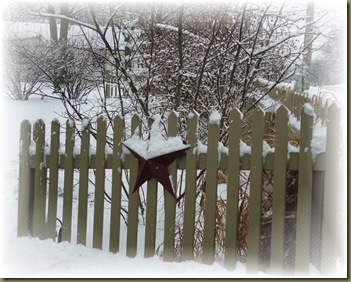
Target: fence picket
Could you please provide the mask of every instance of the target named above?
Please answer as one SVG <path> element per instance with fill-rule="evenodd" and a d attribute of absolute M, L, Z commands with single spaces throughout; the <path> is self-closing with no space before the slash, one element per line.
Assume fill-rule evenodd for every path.
<path fill-rule="evenodd" d="M 29 222 L 30 224 L 29 215 L 29 209 L 32 204 L 30 201 L 31 196 L 30 189 L 30 153 L 29 149 L 31 141 L 31 125 L 28 120 L 24 120 L 21 124 L 20 137 L 20 144 L 19 167 L 19 184 L 18 207 L 18 215 L 17 232 L 17 236 L 25 236 L 29 235 Z"/>
<path fill-rule="evenodd" d="M 78 212 L 77 235 L 77 244 L 81 244 L 86 245 L 87 225 L 87 218 L 88 196 L 89 170 L 89 160 L 90 138 L 90 131 L 89 133 L 90 122 L 82 128 L 81 135 L 80 163 L 79 187 L 78 204 Z"/>
<path fill-rule="evenodd" d="M 45 217 L 46 213 L 46 184 L 47 170 L 44 165 L 44 158 L 45 136 L 45 125 L 43 120 L 39 119 L 34 125 L 33 133 L 33 137 L 36 144 L 35 167 L 35 176 L 34 199 L 34 203 L 33 226 L 33 236 L 42 239 L 46 239 L 47 234 L 46 229 L 46 221 Z"/>
<path fill-rule="evenodd" d="M 197 162 L 196 151 L 197 141 L 198 119 L 198 114 L 192 111 L 188 117 L 187 126 L 188 124 L 187 140 L 190 147 L 186 152 L 186 173 L 185 192 L 184 215 L 183 238 L 183 246 L 182 261 L 193 259 L 194 241 L 195 223 L 195 209 L 197 169 Z"/>
<path fill-rule="evenodd" d="M 104 200 L 105 186 L 105 157 L 106 135 L 106 121 L 102 116 L 97 119 L 97 137 L 96 160 L 96 175 L 95 188 L 94 211 L 94 218 L 93 241 L 93 248 L 102 249 L 103 237 Z"/>
<path fill-rule="evenodd" d="M 139 192 L 137 191 L 133 194 L 134 186 L 136 181 L 138 170 L 138 160 L 132 157 L 130 165 L 130 173 L 129 190 L 128 213 L 127 241 L 127 246 L 126 255 L 129 257 L 135 257 L 137 252 L 137 247 L 138 225 L 138 216 L 139 196 Z M 139 117 L 135 115 L 132 119 L 131 129 L 133 134 L 137 127 L 139 127 L 139 134 L 141 133 L 140 128 L 141 121 Z"/>
<path fill-rule="evenodd" d="M 265 118 L 263 111 L 258 107 L 254 112 L 252 118 L 252 141 L 251 145 L 252 149 L 251 156 L 251 178 L 249 202 L 249 215 L 247 251 L 247 272 L 257 272 L 259 264 L 260 230 L 261 209 L 262 187 L 262 180 L 263 160 L 262 153 Z"/>
<path fill-rule="evenodd" d="M 313 117 L 306 113 L 306 104 L 301 111 L 300 151 L 299 162 L 298 191 L 297 210 L 296 217 L 297 215 L 296 228 L 296 243 L 295 266 L 295 271 L 297 270 L 302 274 L 308 272 L 310 253 L 310 237 L 311 215 L 312 182 L 312 157 L 311 146 L 313 122 Z"/>
<path fill-rule="evenodd" d="M 50 156 L 50 165 L 49 184 L 48 207 L 48 216 L 47 223 L 48 233 L 48 237 L 54 239 L 55 241 L 56 229 L 57 205 L 58 189 L 58 172 L 59 152 L 60 130 L 60 124 L 58 120 L 53 120 L 51 124 L 51 133 Z"/>
<path fill-rule="evenodd" d="M 176 203 L 176 199 L 169 193 L 165 192 L 164 195 L 165 215 L 164 230 L 164 261 L 168 261 L 170 262 L 174 260 L 175 235 L 175 221 Z M 168 136 L 173 137 L 177 136 L 178 130 L 178 118 L 175 112 L 172 112 L 168 119 Z M 168 169 L 172 182 L 175 195 L 177 195 L 177 161 L 173 161 L 168 167 Z"/>
<path fill-rule="evenodd" d="M 110 252 L 116 253 L 119 252 L 120 234 L 120 221 L 121 199 L 122 175 L 122 158 L 121 160 L 122 149 L 123 129 L 124 125 L 123 120 L 117 115 L 114 120 L 114 125 L 113 148 L 113 158 L 112 179 L 111 210 L 110 233 L 110 246 L 109 248 Z"/>
<path fill-rule="evenodd" d="M 276 117 L 276 123 L 275 128 L 276 132 L 275 143 L 274 172 L 274 180 L 273 201 L 272 206 L 273 206 L 271 242 L 271 265 L 271 269 L 276 273 L 282 273 L 283 269 L 284 236 L 285 212 L 286 183 L 287 161 L 288 127 L 287 129 L 288 121 L 288 111 L 283 105 L 277 110 Z"/>
<path fill-rule="evenodd" d="M 74 132 L 75 124 L 72 120 L 67 120 L 66 125 L 66 140 L 64 168 L 64 194 L 63 205 L 62 228 L 62 240 L 65 241 L 71 242 L 72 211 L 73 190 L 74 158 L 73 159 L 74 139 Z"/>
<path fill-rule="evenodd" d="M 239 196 L 240 174 L 240 141 L 242 129 L 242 122 L 241 113 L 238 109 L 233 109 L 230 114 L 229 123 L 230 124 L 228 145 L 229 149 L 228 156 L 228 169 L 227 192 L 226 228 L 225 251 L 224 264 L 227 269 L 235 269 L 236 263 L 237 242 L 238 220 L 238 202 Z"/>
<path fill-rule="evenodd" d="M 322 233 L 321 256 L 321 274 L 330 276 L 335 275 L 336 267 L 336 252 L 337 248 L 336 244 L 337 224 L 337 196 L 340 192 L 336 187 L 340 187 L 338 177 L 339 179 L 340 167 L 340 153 L 339 149 L 340 141 L 340 109 L 336 104 L 332 104 L 329 108 L 327 114 L 328 118 L 327 129 L 326 154 L 326 158 L 328 161 L 326 164 L 325 176 L 324 199 L 323 212 Z"/>
<path fill-rule="evenodd" d="M 208 126 L 208 148 L 211 148 L 207 153 L 206 183 L 205 198 L 204 225 L 204 235 L 203 256 L 202 261 L 206 264 L 211 264 L 214 262 L 215 246 L 216 217 L 217 191 L 217 179 L 218 173 L 217 169 L 218 165 L 218 150 L 219 132 L 220 128 L 218 123 L 211 123 L 211 120 Z"/>
<path fill-rule="evenodd" d="M 155 253 L 156 231 L 157 204 L 157 197 L 158 183 L 154 177 L 148 181 L 147 186 L 147 190 L 146 213 L 145 236 L 144 257 L 152 257 Z M 151 119 L 149 126 L 152 127 Z"/>

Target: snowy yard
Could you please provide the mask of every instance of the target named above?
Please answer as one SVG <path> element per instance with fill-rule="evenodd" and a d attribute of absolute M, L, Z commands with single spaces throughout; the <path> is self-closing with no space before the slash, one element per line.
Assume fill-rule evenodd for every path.
<path fill-rule="evenodd" d="M 28 119 L 31 123 L 40 118 L 47 124 L 47 130 L 52 119 L 57 118 L 64 124 L 64 119 L 58 115 L 64 112 L 61 101 L 46 98 L 42 100 L 38 97 L 32 97 L 27 101 L 22 102 L 10 100 L 2 97 L 0 102 L 1 106 L 1 157 L 0 161 L 1 171 L 0 191 L 1 221 L 0 277 L 90 277 L 172 277 L 176 278 L 181 277 L 213 278 L 228 277 L 272 277 L 272 275 L 261 273 L 250 275 L 246 274 L 246 266 L 239 262 L 235 271 L 228 271 L 221 265 L 217 263 L 209 267 L 192 261 L 179 263 L 164 263 L 160 257 L 144 259 L 140 253 L 133 259 L 126 257 L 124 248 L 120 253 L 115 254 L 65 242 L 58 244 L 49 240 L 42 241 L 36 238 L 16 238 L 17 228 L 17 210 L 18 176 L 19 128 L 21 120 Z M 345 251 L 343 258 L 338 263 L 337 277 L 346 277 Z M 333 92 L 335 96 L 345 94 L 345 85 L 336 87 L 327 87 L 324 89 Z M 346 220 L 346 196 L 341 203 L 341 221 Z M 321 277 L 316 269 L 310 264 L 310 277 Z M 144 231 L 141 227 L 139 244 L 142 248 Z M 342 148 L 343 161 L 346 161 L 346 148 Z M 346 105 L 346 98 L 339 99 L 337 98 L 342 105 Z M 347 112 L 342 111 L 343 123 Z M 346 135 L 343 131 L 343 141 L 346 141 Z M 346 185 L 344 177 L 341 182 Z M 125 229 L 121 228 L 122 236 Z M 346 124 L 342 123 L 345 130 Z"/>

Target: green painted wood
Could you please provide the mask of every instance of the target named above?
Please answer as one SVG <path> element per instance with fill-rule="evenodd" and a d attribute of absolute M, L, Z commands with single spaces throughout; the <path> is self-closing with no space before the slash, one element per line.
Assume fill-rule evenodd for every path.
<path fill-rule="evenodd" d="M 120 116 L 116 116 L 114 120 L 114 126 L 113 149 L 113 158 L 112 177 L 111 210 L 110 233 L 110 246 L 109 248 L 110 252 L 116 253 L 119 252 L 120 242 L 120 223 L 121 201 L 122 173 L 122 158 L 121 160 L 123 133 L 124 123 Z"/>
<path fill-rule="evenodd" d="M 65 155 L 64 178 L 64 187 L 63 206 L 62 229 L 62 241 L 66 241 L 71 242 L 72 215 L 73 188 L 73 178 L 74 170 L 73 163 L 74 157 L 73 159 L 74 139 L 74 134 L 75 124 L 73 121 L 67 120 L 66 125 Z"/>
<path fill-rule="evenodd" d="M 93 242 L 93 248 L 102 249 L 103 237 L 104 208 L 105 177 L 105 157 L 106 135 L 106 120 L 102 116 L 97 119 L 97 137 L 96 160 L 96 171 L 95 190 L 94 207 Z"/>
<path fill-rule="evenodd" d="M 154 256 L 155 252 L 156 234 L 156 230 L 157 208 L 157 196 L 158 182 L 153 178 L 147 182 L 147 188 L 146 195 L 147 193 L 146 203 L 146 207 L 145 230 L 144 254 L 145 259 L 146 258 Z M 152 126 L 152 119 L 149 119 L 149 128 L 153 127 Z"/>
<path fill-rule="evenodd" d="M 258 107 L 254 112 L 252 118 L 252 140 L 251 147 L 252 145 L 251 160 L 251 181 L 250 185 L 249 208 L 248 240 L 247 247 L 247 272 L 251 273 L 255 273 L 258 271 L 259 263 L 260 230 L 262 188 L 262 179 L 263 161 L 262 152 L 265 117 L 261 109 Z"/>
<path fill-rule="evenodd" d="M 325 172 L 319 171 L 313 171 L 312 182 L 313 187 L 312 188 L 312 201 L 311 224 L 311 233 L 310 240 L 311 244 L 310 249 L 310 262 L 320 271 L 321 251 L 322 229 L 323 209 L 323 205 L 324 184 L 324 180 Z"/>
<path fill-rule="evenodd" d="M 313 169 L 316 171 L 324 171 L 326 162 L 325 157 L 325 153 L 320 153 L 316 158 L 313 164 Z M 290 153 L 290 157 L 287 166 L 287 170 L 298 170 L 299 166 L 299 153 Z M 197 170 L 206 169 L 207 162 L 207 158 L 205 153 L 200 153 L 196 158 L 197 166 Z M 266 159 L 263 165 L 264 170 L 274 170 L 274 153 L 269 153 L 266 157 Z M 250 170 L 251 164 L 251 155 L 245 154 L 241 159 L 241 163 L 240 170 Z M 219 166 L 219 169 L 224 170 L 228 169 L 228 156 L 222 152 L 221 159 Z M 130 161 L 135 158 L 130 155 L 126 155 L 122 164 L 122 169 L 130 169 Z M 180 169 L 186 169 L 186 156 L 182 156 L 184 157 L 179 158 L 177 167 Z M 113 166 L 113 155 L 107 155 L 106 168 L 111 170 Z M 96 166 L 96 156 L 91 154 L 90 159 L 90 168 L 95 170 Z M 59 168 L 63 169 L 65 165 L 65 156 L 61 154 L 60 159 Z M 76 155 L 74 158 L 74 168 L 79 168 L 79 163 L 80 155 Z M 50 163 L 50 157 L 48 154 L 46 157 L 46 163 Z M 30 167 L 34 168 L 32 162 L 34 158 L 31 156 L 30 158 L 31 162 Z"/>
<path fill-rule="evenodd" d="M 155 253 L 156 231 L 156 227 L 157 207 L 157 194 L 158 182 L 153 178 L 148 181 L 147 186 L 147 192 L 146 209 L 145 232 L 144 258 L 153 257 Z"/>
<path fill-rule="evenodd" d="M 164 195 L 165 214 L 164 231 L 164 257 L 163 255 L 164 261 L 170 262 L 174 261 L 175 235 L 175 227 L 176 205 L 176 199 L 169 193 L 165 192 Z M 176 113 L 172 112 L 168 119 L 168 136 L 173 137 L 177 136 L 178 130 L 178 117 Z M 168 165 L 168 170 L 171 178 L 175 195 L 177 195 L 177 159 Z"/>
<path fill-rule="evenodd" d="M 275 145 L 274 172 L 273 208 L 272 220 L 271 251 L 271 268 L 274 273 L 282 274 L 284 265 L 283 266 L 284 238 L 285 208 L 286 184 L 288 137 L 288 110 L 282 105 L 277 111 L 275 129 L 276 130 Z"/>
<path fill-rule="evenodd" d="M 128 216 L 127 239 L 127 246 L 126 253 L 128 257 L 135 257 L 137 252 L 138 223 L 138 218 L 139 196 L 139 192 L 137 191 L 133 194 L 134 186 L 136 181 L 138 170 L 138 161 L 136 158 L 132 157 L 130 161 L 130 176 L 129 191 L 128 212 Z M 132 133 L 136 132 L 135 131 L 137 127 L 140 135 L 141 131 L 141 122 L 139 117 L 135 115 L 132 119 Z"/>
<path fill-rule="evenodd" d="M 48 233 L 48 237 L 55 240 L 56 234 L 56 224 L 57 210 L 58 188 L 58 169 L 59 153 L 60 131 L 60 125 L 59 121 L 55 119 L 51 124 L 51 133 L 50 156 L 50 168 L 49 181 L 48 204 L 48 216 L 47 223 Z"/>
<path fill-rule="evenodd" d="M 197 144 L 198 120 L 198 114 L 195 112 L 191 112 L 190 116 L 188 116 L 187 127 L 188 125 L 187 139 L 187 143 L 191 146 L 186 152 L 186 169 L 185 192 L 184 222 L 183 233 L 183 247 L 182 260 L 192 260 L 193 258 L 194 243 L 195 221 L 195 207 L 196 189 L 197 167 L 197 157 L 195 152 Z"/>
<path fill-rule="evenodd" d="M 311 210 L 312 188 L 312 157 L 311 146 L 313 122 L 313 117 L 305 113 L 305 105 L 301 112 L 300 150 L 298 185 L 297 217 L 296 228 L 296 242 L 295 265 L 295 271 L 299 274 L 304 274 L 308 273 L 308 270 L 310 258 L 310 242 L 311 220 Z"/>
<path fill-rule="evenodd" d="M 228 168 L 227 191 L 227 199 L 226 222 L 225 254 L 224 259 L 224 266 L 230 270 L 234 270 L 236 265 L 237 242 L 238 220 L 238 203 L 239 195 L 240 175 L 239 177 L 240 169 L 240 142 L 242 127 L 242 122 L 241 113 L 238 109 L 233 109 L 230 114 L 229 121 L 230 129 L 229 127 L 228 154 Z"/>
<path fill-rule="evenodd" d="M 30 153 L 29 149 L 31 141 L 31 125 L 28 120 L 24 120 L 21 124 L 20 135 L 20 143 L 19 166 L 19 182 L 18 201 L 17 236 L 25 236 L 29 235 L 29 208 L 31 204 L 30 201 L 30 189 L 29 185 L 30 181 Z"/>
<path fill-rule="evenodd" d="M 210 122 L 208 126 L 208 148 L 211 148 L 207 153 L 206 185 L 205 205 L 204 218 L 204 241 L 202 262 L 206 264 L 213 264 L 214 260 L 215 250 L 215 242 L 216 220 L 217 191 L 218 171 L 217 169 L 218 165 L 218 149 L 219 133 L 220 129 L 219 124 Z"/>
<path fill-rule="evenodd" d="M 79 187 L 78 204 L 78 212 L 77 235 L 77 244 L 86 245 L 87 225 L 87 219 L 88 197 L 89 175 L 89 160 L 90 138 L 90 134 L 89 130 L 90 126 L 90 123 L 83 128 L 82 127 L 81 136 L 80 161 Z"/>
<path fill-rule="evenodd" d="M 321 270 L 322 274 L 329 276 L 335 275 L 336 270 L 337 244 L 336 246 L 337 222 L 337 197 L 339 194 L 341 189 L 339 176 L 340 172 L 340 142 L 341 138 L 340 119 L 340 109 L 336 104 L 332 104 L 328 109 L 327 118 L 328 116 L 327 131 L 326 156 L 328 161 L 326 167 L 325 176 L 324 199 L 323 213 L 322 234 L 321 259 Z"/>
<path fill-rule="evenodd" d="M 45 126 L 44 121 L 40 119 L 34 125 L 33 134 L 33 138 L 36 144 L 35 165 L 35 177 L 34 200 L 33 228 L 33 236 L 42 239 L 47 239 L 46 224 L 46 187 L 47 169 L 43 166 L 44 160 L 45 136 Z"/>

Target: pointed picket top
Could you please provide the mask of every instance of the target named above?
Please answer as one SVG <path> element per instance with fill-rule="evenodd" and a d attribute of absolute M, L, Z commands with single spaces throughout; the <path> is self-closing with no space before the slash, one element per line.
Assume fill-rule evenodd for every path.
<path fill-rule="evenodd" d="M 43 120 L 42 119 L 38 119 L 34 124 L 33 129 L 34 134 L 34 138 L 38 137 L 35 135 L 40 132 L 44 129 L 45 129 L 45 124 Z"/>
<path fill-rule="evenodd" d="M 168 135 L 169 137 L 173 137 L 177 136 L 178 130 L 178 122 L 179 116 L 177 112 L 173 111 L 172 111 L 168 118 Z"/>
<path fill-rule="evenodd" d="M 131 120 L 131 135 L 129 136 L 137 135 L 141 136 L 141 120 L 139 116 L 140 115 L 135 114 L 135 116 L 134 114 Z"/>
<path fill-rule="evenodd" d="M 75 124 L 74 120 L 70 119 L 67 119 L 66 124 L 67 127 L 74 128 L 75 126 Z"/>
<path fill-rule="evenodd" d="M 329 120 L 329 116 L 339 115 L 341 108 L 335 103 L 330 104 L 332 105 L 328 105 L 328 118 Z M 327 101 L 326 103 L 328 103 Z"/>
<path fill-rule="evenodd" d="M 120 117 L 122 116 L 116 115 L 114 119 L 114 125 L 117 126 L 115 125 L 122 126 L 123 126 L 124 122 L 122 118 Z M 123 127 L 122 129 L 124 129 Z"/>
<path fill-rule="evenodd" d="M 287 116 L 289 111 L 285 105 L 282 105 L 276 110 L 276 114 L 282 116 L 286 114 Z"/>
<path fill-rule="evenodd" d="M 265 115 L 265 111 L 259 106 L 257 106 L 253 113 L 253 119 L 263 118 Z"/>
<path fill-rule="evenodd" d="M 27 127 L 25 128 L 31 127 L 31 124 L 29 120 L 26 119 L 22 121 L 20 126 L 22 127 L 20 128 Z"/>
<path fill-rule="evenodd" d="M 234 121 L 239 120 L 237 119 L 242 120 L 243 120 L 243 113 L 237 108 L 233 108 L 230 112 L 229 118 L 229 122 L 230 124 Z"/>
<path fill-rule="evenodd" d="M 188 113 L 187 118 L 189 120 L 196 118 L 195 119 L 197 120 L 199 118 L 199 114 L 196 110 L 192 110 Z"/>
<path fill-rule="evenodd" d="M 91 125 L 90 120 L 86 118 L 84 118 L 83 120 L 82 118 L 81 125 L 81 131 L 84 131 L 89 129 Z"/>
<path fill-rule="evenodd" d="M 34 123 L 33 132 L 33 139 L 36 143 L 36 147 L 37 159 L 38 164 L 40 164 L 43 160 L 44 155 L 45 139 L 45 124 L 43 120 L 41 118 Z"/>

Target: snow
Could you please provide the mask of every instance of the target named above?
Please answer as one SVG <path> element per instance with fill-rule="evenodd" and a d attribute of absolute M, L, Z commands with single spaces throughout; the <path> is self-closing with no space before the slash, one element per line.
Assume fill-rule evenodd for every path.
<path fill-rule="evenodd" d="M 161 127 L 161 116 L 156 114 L 153 118 L 153 123 L 151 127 L 150 133 L 150 137 L 147 141 L 142 140 L 139 136 L 139 132 L 137 130 L 131 138 L 125 141 L 124 144 L 136 152 L 145 159 L 151 159 L 168 153 L 185 149 L 190 146 L 183 144 L 182 140 L 179 136 L 173 137 L 168 137 L 168 139 L 165 139 L 162 134 Z"/>
<path fill-rule="evenodd" d="M 209 119 L 209 124 L 213 124 L 220 125 L 221 117 L 221 116 L 218 111 L 213 111 L 210 116 Z"/>
<path fill-rule="evenodd" d="M 315 113 L 313 108 L 309 103 L 305 103 L 307 104 L 304 104 L 303 109 L 304 113 L 307 115 L 312 116 L 310 117 L 315 117 Z"/>
<path fill-rule="evenodd" d="M 273 153 L 275 152 L 275 148 L 271 148 L 268 143 L 264 140 L 263 143 L 263 148 L 262 155 L 264 160 L 269 153 Z"/>
<path fill-rule="evenodd" d="M 83 131 L 88 127 L 89 123 L 89 119 L 86 119 L 86 118 L 82 120 L 81 129 L 81 131 Z"/>
<path fill-rule="evenodd" d="M 240 141 L 240 157 L 242 157 L 246 154 L 251 154 L 251 147 L 246 144 L 246 143 L 241 140 Z"/>
<path fill-rule="evenodd" d="M 313 161 L 316 159 L 317 155 L 323 152 L 325 152 L 326 148 L 326 140 L 327 128 L 325 127 L 315 127 L 313 128 L 311 144 L 312 157 Z"/>
<path fill-rule="evenodd" d="M 64 111 L 60 101 L 51 99 L 40 100 L 40 97 L 30 97 L 29 101 L 24 102 L 9 100 L 0 96 L 0 116 L 4 122 L 0 123 L 0 130 L 7 133 L 5 138 L 1 138 L 0 152 L 2 157 L 0 161 L 1 170 L 0 175 L 0 221 L 1 228 L 0 249 L 0 277 L 18 277 L 29 278 L 50 277 L 54 278 L 65 277 L 93 278 L 98 277 L 115 278 L 119 277 L 132 278 L 136 277 L 149 278 L 163 277 L 176 278 L 249 278 L 275 278 L 276 276 L 259 272 L 255 274 L 247 274 L 245 264 L 238 263 L 235 271 L 228 271 L 217 263 L 210 266 L 190 261 L 179 263 L 166 263 L 159 257 L 145 259 L 141 252 L 134 258 L 128 258 L 123 250 L 117 254 L 108 253 L 105 240 L 103 250 L 92 249 L 90 240 L 87 247 L 62 242 L 58 244 L 50 240 L 40 240 L 36 238 L 25 237 L 17 238 L 18 171 L 19 135 L 20 124 L 23 119 L 27 119 L 32 123 L 41 117 L 48 125 L 55 117 L 63 125 L 65 121 L 59 114 Z M 165 139 L 162 135 L 160 130 L 159 117 L 156 116 L 152 131 L 155 134 L 151 136 L 158 146 L 151 146 L 152 150 L 162 149 L 169 143 L 174 142 L 172 150 L 186 145 L 180 145 L 180 140 Z M 322 150 L 325 131 L 324 127 L 316 127 L 313 132 L 311 147 L 317 153 Z M 337 277 L 347 277 L 346 267 L 347 263 L 346 252 L 338 263 Z M 338 218 L 344 227 L 347 216 L 346 198 L 341 195 L 340 200 L 342 208 Z M 251 153 L 251 147 L 240 141 L 240 156 Z M 141 141 L 137 132 L 129 140 L 135 138 L 136 143 L 146 150 L 148 141 Z M 138 248 L 142 249 L 143 225 L 139 224 Z M 196 153 L 207 152 L 207 147 L 199 141 L 196 148 Z M 311 264 L 309 277 L 322 277 Z M 288 145 L 288 152 L 297 152 L 298 148 Z M 219 142 L 219 152 L 226 152 L 224 145 Z M 126 232 L 125 228 L 121 228 L 121 238 L 125 238 Z M 95 146 L 91 145 L 89 154 L 95 154 Z M 32 142 L 30 150 L 34 153 L 36 143 Z M 64 145 L 60 143 L 60 153 L 64 154 Z M 49 140 L 50 133 L 47 129 L 45 141 Z M 343 156 L 346 164 L 346 149 L 345 145 Z M 346 133 L 341 138 L 346 145 Z M 74 216 L 73 221 L 73 230 L 77 224 Z M 89 215 L 94 208 L 89 206 Z M 73 203 L 74 211 L 77 207 L 77 203 Z M 345 247 L 341 244 L 340 249 L 344 251 Z M 343 238 L 346 243 L 346 231 Z M 106 214 L 110 210 L 105 207 Z M 109 216 L 105 216 L 106 224 Z M 345 111 L 342 117 L 346 117 Z M 268 152 L 268 146 L 264 151 Z M 110 153 L 109 148 L 106 153 Z"/>
<path fill-rule="evenodd" d="M 36 142 L 33 140 L 32 139 L 29 147 L 29 152 L 30 156 L 34 156 L 36 153 Z"/>

